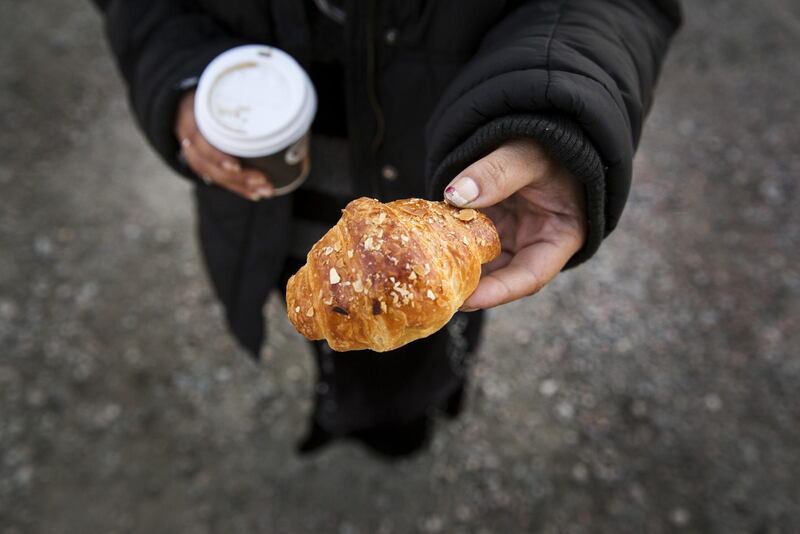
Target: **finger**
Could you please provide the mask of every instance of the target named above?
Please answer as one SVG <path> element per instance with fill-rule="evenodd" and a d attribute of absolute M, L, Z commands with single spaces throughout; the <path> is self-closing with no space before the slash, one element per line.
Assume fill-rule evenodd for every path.
<path fill-rule="evenodd" d="M 212 145 L 198 132 L 193 139 L 193 145 L 205 160 L 220 168 L 219 178 L 214 181 L 226 183 L 236 183 L 238 188 L 242 186 L 248 190 L 248 197 L 269 198 L 274 195 L 274 188 L 266 174 L 258 169 L 251 168 L 243 169 L 241 165 L 237 159 L 217 149 Z"/>
<path fill-rule="evenodd" d="M 259 170 L 247 168 L 243 172 L 243 180 L 245 185 L 252 194 L 257 196 L 260 198 L 271 198 L 274 194 L 274 186 L 266 175 Z"/>
<path fill-rule="evenodd" d="M 493 272 L 506 266 L 510 263 L 514 256 L 511 252 L 501 251 L 500 255 L 492 261 L 485 264 L 481 267 L 483 277 Z"/>
<path fill-rule="evenodd" d="M 206 158 L 192 145 L 184 146 L 183 152 L 188 166 L 198 175 L 207 179 L 214 184 L 230 190 L 250 200 L 258 200 L 259 196 L 246 185 L 243 174 L 225 170 Z"/>
<path fill-rule="evenodd" d="M 237 159 L 219 150 L 210 144 L 200 132 L 196 131 L 190 138 L 191 145 L 196 150 L 206 159 L 212 162 L 223 170 L 232 173 L 238 173 L 242 171 L 241 165 Z"/>
<path fill-rule="evenodd" d="M 495 307 L 537 293 L 559 273 L 567 262 L 581 246 L 578 239 L 570 238 L 558 242 L 546 241 L 538 242 L 521 250 L 504 266 L 491 272 L 482 278 L 477 288 L 464 304 L 461 309 L 470 310 Z"/>
<path fill-rule="evenodd" d="M 228 183 L 246 186 L 247 175 L 243 173 L 238 160 L 220 151 L 209 144 L 198 131 L 192 136 L 182 141 L 182 150 L 188 161 L 194 164 L 193 170 L 212 179 L 216 183 Z"/>
<path fill-rule="evenodd" d="M 520 139 L 505 144 L 466 168 L 444 189 L 444 197 L 450 203 L 459 207 L 483 208 L 497 204 L 525 186 L 546 175 L 555 171 L 553 162 L 538 144 L 531 140 Z"/>
<path fill-rule="evenodd" d="M 196 125 L 194 115 L 194 90 L 184 95 L 181 99 L 179 103 L 175 128 L 175 133 L 178 139 L 182 141 L 192 136 L 196 130 Z"/>

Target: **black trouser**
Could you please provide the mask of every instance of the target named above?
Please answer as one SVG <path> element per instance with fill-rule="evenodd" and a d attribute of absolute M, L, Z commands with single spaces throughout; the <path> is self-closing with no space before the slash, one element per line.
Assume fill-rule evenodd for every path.
<path fill-rule="evenodd" d="M 443 410 L 454 417 L 459 411 L 465 383 L 466 373 L 478 344 L 484 316 L 482 312 L 462 313 L 458 312 L 446 327 L 428 337 L 388 352 L 378 353 L 367 350 L 336 353 L 323 341 L 311 342 L 318 370 L 313 417 L 316 423 L 333 435 L 344 435 L 360 430 L 380 426 L 406 423 L 428 415 L 437 410 Z M 292 259 L 286 263 L 280 285 L 284 293 L 287 279 L 302 266 L 302 260 Z"/>

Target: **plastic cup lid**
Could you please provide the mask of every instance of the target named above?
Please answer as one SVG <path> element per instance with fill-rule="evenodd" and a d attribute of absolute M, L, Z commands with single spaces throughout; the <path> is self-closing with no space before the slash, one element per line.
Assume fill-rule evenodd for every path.
<path fill-rule="evenodd" d="M 195 114 L 198 129 L 211 144 L 222 151 L 238 157 L 261 157 L 279 152 L 300 139 L 309 129 L 316 113 L 317 99 L 315 90 L 307 74 L 293 58 L 281 50 L 261 45 L 246 45 L 226 51 L 211 62 L 201 76 L 195 99 Z"/>

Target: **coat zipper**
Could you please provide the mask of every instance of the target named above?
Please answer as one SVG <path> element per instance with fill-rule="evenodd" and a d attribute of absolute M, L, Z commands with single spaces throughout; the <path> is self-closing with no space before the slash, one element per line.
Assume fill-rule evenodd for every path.
<path fill-rule="evenodd" d="M 375 4 L 374 0 L 368 0 L 366 35 L 367 65 L 367 94 L 374 117 L 376 130 L 371 145 L 372 152 L 377 152 L 381 145 L 385 134 L 385 118 L 377 95 L 376 66 L 375 27 Z"/>

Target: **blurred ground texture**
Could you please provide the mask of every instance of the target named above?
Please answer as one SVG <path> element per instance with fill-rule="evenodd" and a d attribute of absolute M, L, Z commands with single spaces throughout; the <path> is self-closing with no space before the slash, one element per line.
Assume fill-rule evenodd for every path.
<path fill-rule="evenodd" d="M 95 14 L 87 2 L 4 0 L 0 20 L 0 317 L 0 534 L 25 533 L 483 533 L 794 533 L 800 531 L 800 213 L 797 208 L 800 171 L 800 5 L 792 0 L 686 2 L 688 21 L 670 55 L 637 160 L 635 188 L 622 223 L 593 262 L 561 277 L 536 298 L 494 311 L 470 392 L 468 413 L 458 422 L 441 425 L 429 454 L 388 466 L 353 444 L 340 444 L 307 461 L 294 456 L 291 448 L 305 426 L 313 377 L 310 354 L 273 301 L 270 348 L 263 364 L 252 364 L 228 338 L 199 263 L 188 187 L 165 170 L 144 145 L 131 120 Z"/>

